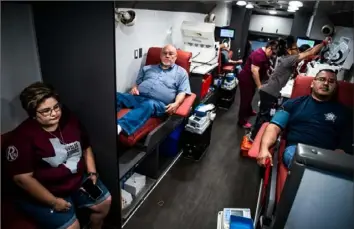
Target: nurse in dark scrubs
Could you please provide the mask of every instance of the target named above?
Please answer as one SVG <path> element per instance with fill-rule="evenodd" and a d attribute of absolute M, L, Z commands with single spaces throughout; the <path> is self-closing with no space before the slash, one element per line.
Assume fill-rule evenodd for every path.
<path fill-rule="evenodd" d="M 284 40 L 280 40 L 278 44 L 278 51 L 279 61 L 273 73 L 270 77 L 267 83 L 263 84 L 259 91 L 260 99 L 260 106 L 258 115 L 249 140 L 253 141 L 262 125 L 265 122 L 269 122 L 271 119 L 271 109 L 275 107 L 275 104 L 277 104 L 281 89 L 285 86 L 289 79 L 293 76 L 295 72 L 295 68 L 297 63 L 310 57 L 318 54 L 324 46 L 326 46 L 330 40 L 330 38 L 326 38 L 323 42 L 299 54 L 299 48 L 297 47 L 296 40 L 293 36 L 289 36 Z"/>
<path fill-rule="evenodd" d="M 257 88 L 261 88 L 261 82 L 267 80 L 268 76 L 267 72 L 269 68 L 270 64 L 269 60 L 272 55 L 276 53 L 277 45 L 277 41 L 272 40 L 268 42 L 266 46 L 258 49 L 252 52 L 248 58 L 243 68 L 238 77 L 239 82 L 240 96 L 240 103 L 238 124 L 245 128 L 251 128 L 252 125 L 248 122 L 248 118 L 256 114 L 252 109 L 251 103 Z"/>

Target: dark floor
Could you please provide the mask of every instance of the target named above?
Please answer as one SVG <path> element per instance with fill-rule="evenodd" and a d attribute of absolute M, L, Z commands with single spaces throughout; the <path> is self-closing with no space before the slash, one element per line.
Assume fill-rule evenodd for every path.
<path fill-rule="evenodd" d="M 193 163 L 182 158 L 171 170 L 154 190 L 141 207 L 130 220 L 125 227 L 127 229 L 199 229 L 215 229 L 217 222 L 217 212 L 227 207 L 231 207 L 250 208 L 253 216 L 255 210 L 259 180 L 258 169 L 256 163 L 246 158 L 242 158 L 239 153 L 240 141 L 245 132 L 236 125 L 239 100 L 239 92 L 237 92 L 236 101 L 229 111 L 219 110 L 213 126 L 212 137 L 212 141 L 206 156 L 199 162 Z M 159 202 L 164 204 L 159 206 Z"/>

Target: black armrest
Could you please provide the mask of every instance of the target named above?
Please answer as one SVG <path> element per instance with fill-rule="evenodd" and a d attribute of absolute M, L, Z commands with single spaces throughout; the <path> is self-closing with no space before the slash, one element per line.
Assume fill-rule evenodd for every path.
<path fill-rule="evenodd" d="M 302 144 L 298 144 L 295 156 L 295 161 L 297 164 L 301 164 L 305 166 L 314 168 L 325 171 L 352 177 L 354 172 L 354 157 L 351 155 L 343 153 L 339 153 L 332 150 L 328 150 L 308 145 Z"/>
<path fill-rule="evenodd" d="M 278 138 L 274 148 L 273 149 L 273 158 L 272 156 L 273 161 L 273 165 L 271 169 L 270 178 L 270 182 L 268 186 L 268 190 L 269 196 L 267 200 L 266 199 L 265 210 L 265 215 L 266 219 L 272 219 L 276 202 L 276 193 L 278 169 L 279 157 L 279 153 L 281 142 L 281 134 Z"/>

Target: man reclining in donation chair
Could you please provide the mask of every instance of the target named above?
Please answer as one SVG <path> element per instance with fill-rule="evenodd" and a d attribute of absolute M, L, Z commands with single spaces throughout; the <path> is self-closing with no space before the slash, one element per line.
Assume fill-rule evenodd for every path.
<path fill-rule="evenodd" d="M 291 99 L 285 102 L 273 117 L 270 123 L 265 123 L 259 131 L 249 152 L 249 156 L 257 159 L 259 165 L 266 166 L 266 169 L 263 186 L 263 192 L 268 188 L 275 190 L 273 193 L 276 203 L 280 200 L 281 193 L 285 183 L 286 178 L 296 150 L 296 145 L 300 143 L 351 154 L 353 153 L 352 142 L 353 137 L 352 128 L 352 113 L 353 101 L 354 85 L 346 82 L 337 82 L 335 72 L 324 69 L 317 73 L 316 77 L 308 77 L 298 76 L 295 81 Z M 271 147 L 277 142 L 278 135 L 284 132 L 283 138 L 271 155 Z M 272 179 L 268 178 L 271 170 Z M 275 168 L 271 169 L 274 161 Z M 268 180 L 272 180 L 270 186 Z"/>
<path fill-rule="evenodd" d="M 129 93 L 117 93 L 117 102 L 118 108 L 117 123 L 119 139 L 127 145 L 131 146 L 159 125 L 163 121 L 155 118 L 155 121 L 148 123 L 154 117 L 162 118 L 167 114 L 170 115 L 176 114 L 182 116 L 187 116 L 194 101 L 196 95 L 191 93 L 188 75 L 190 64 L 191 53 L 178 50 L 173 45 L 167 45 L 162 48 L 150 48 L 147 55 L 146 66 L 142 67 L 139 73 L 135 84 Z"/>
<path fill-rule="evenodd" d="M 257 160 L 260 165 L 264 165 L 267 158 L 271 161 L 272 156 L 269 151 L 270 147 L 274 144 L 280 132 L 286 128 L 287 136 L 287 142 L 284 154 L 283 161 L 288 169 L 295 153 L 296 144 L 301 143 L 321 148 L 340 151 L 348 153 L 352 153 L 352 132 L 351 126 L 352 115 L 350 110 L 336 100 L 335 95 L 338 84 L 335 71 L 323 69 L 313 79 L 311 86 L 312 90 L 311 95 L 303 96 L 286 101 L 276 113 L 267 127 L 262 137 L 261 142 L 260 151 Z"/>

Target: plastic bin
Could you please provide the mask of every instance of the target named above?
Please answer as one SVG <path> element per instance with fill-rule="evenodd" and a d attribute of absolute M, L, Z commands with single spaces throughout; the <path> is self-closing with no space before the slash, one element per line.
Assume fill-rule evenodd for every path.
<path fill-rule="evenodd" d="M 170 134 L 160 146 L 159 149 L 160 153 L 164 155 L 169 157 L 173 157 L 177 155 L 179 152 L 181 148 L 179 142 L 181 135 L 184 129 L 184 124 L 181 124 Z"/>
<path fill-rule="evenodd" d="M 230 229 L 254 229 L 253 224 L 253 223 L 252 219 L 251 219 L 244 217 L 237 216 L 231 215 L 230 218 Z"/>

